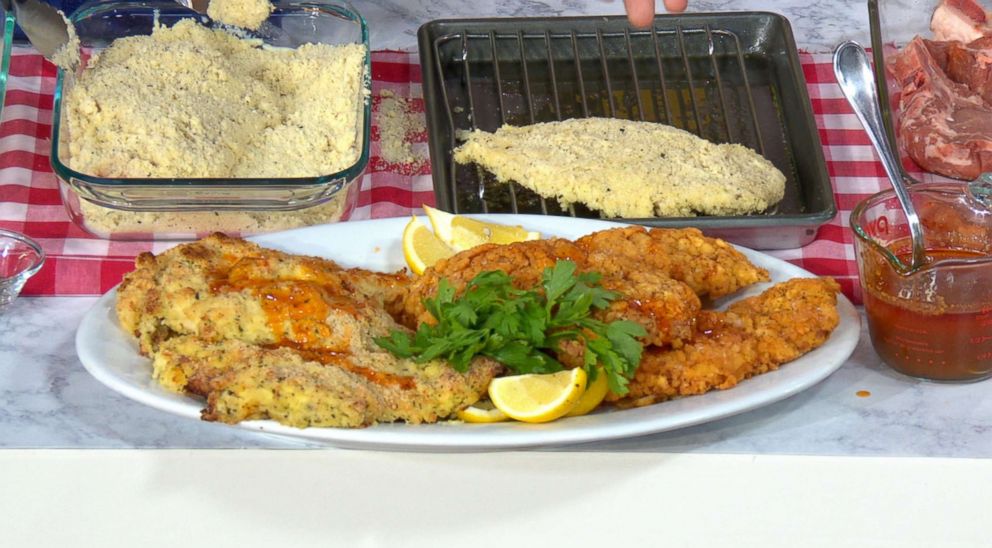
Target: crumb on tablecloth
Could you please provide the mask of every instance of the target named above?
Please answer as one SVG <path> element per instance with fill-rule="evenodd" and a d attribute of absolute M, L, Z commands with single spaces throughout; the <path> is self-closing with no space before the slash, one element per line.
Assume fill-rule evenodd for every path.
<path fill-rule="evenodd" d="M 425 131 L 425 123 L 423 115 L 412 110 L 410 100 L 398 96 L 390 90 L 383 90 L 380 94 L 376 119 L 380 137 L 380 152 L 382 159 L 389 163 L 402 164 L 420 163 L 424 160 L 414 152 L 410 135 Z"/>

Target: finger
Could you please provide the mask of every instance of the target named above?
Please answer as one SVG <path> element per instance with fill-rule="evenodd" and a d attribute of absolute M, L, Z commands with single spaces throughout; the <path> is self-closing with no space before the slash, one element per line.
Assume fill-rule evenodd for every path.
<path fill-rule="evenodd" d="M 646 27 L 652 24 L 654 18 L 655 4 L 655 0 L 624 0 L 625 7 L 630 24 L 635 27 Z"/>
<path fill-rule="evenodd" d="M 682 12 L 686 10 L 688 2 L 688 0 L 664 0 L 664 4 L 667 11 L 672 12 Z"/>

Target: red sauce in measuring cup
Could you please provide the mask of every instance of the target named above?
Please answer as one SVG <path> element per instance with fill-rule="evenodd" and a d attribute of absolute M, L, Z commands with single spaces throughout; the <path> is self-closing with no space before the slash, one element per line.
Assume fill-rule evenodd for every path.
<path fill-rule="evenodd" d="M 875 349 L 886 364 L 896 370 L 909 375 L 937 380 L 976 380 L 992 375 L 992 303 L 970 303 L 966 306 L 957 305 L 949 306 L 946 302 L 968 302 L 967 298 L 944 299 L 939 296 L 934 302 L 913 302 L 899 298 L 899 277 L 880 256 L 875 255 L 866 265 L 865 304 L 871 338 Z M 928 260 L 934 262 L 954 258 L 980 258 L 988 255 L 974 251 L 954 249 L 931 249 L 927 251 Z M 961 290 L 948 284 L 937 289 L 938 293 Z M 910 262 L 909 253 L 897 253 L 901 261 Z"/>

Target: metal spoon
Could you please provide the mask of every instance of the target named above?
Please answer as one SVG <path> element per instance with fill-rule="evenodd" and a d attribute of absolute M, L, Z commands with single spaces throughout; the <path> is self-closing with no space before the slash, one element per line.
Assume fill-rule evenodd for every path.
<path fill-rule="evenodd" d="M 871 68 L 864 48 L 856 42 L 848 41 L 839 45 L 835 50 L 833 60 L 834 72 L 840 87 L 865 129 L 881 160 L 900 204 L 906 217 L 910 232 L 912 248 L 911 269 L 920 268 L 925 262 L 925 251 L 923 231 L 920 221 L 907 189 L 904 185 L 898 160 L 889 141 L 882 122 L 879 103 Z"/>

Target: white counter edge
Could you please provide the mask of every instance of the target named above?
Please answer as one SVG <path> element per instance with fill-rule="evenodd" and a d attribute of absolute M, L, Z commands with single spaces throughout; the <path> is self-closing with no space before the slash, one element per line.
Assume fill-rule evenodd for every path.
<path fill-rule="evenodd" d="M 548 453 L 416 454 L 347 451 L 183 450 L 0 450 L 0 504 L 5 546 L 171 546 L 181 545 L 294 546 L 586 546 L 650 546 L 975 546 L 988 544 L 987 514 L 992 502 L 992 460 L 950 459 L 552 452 Z"/>

